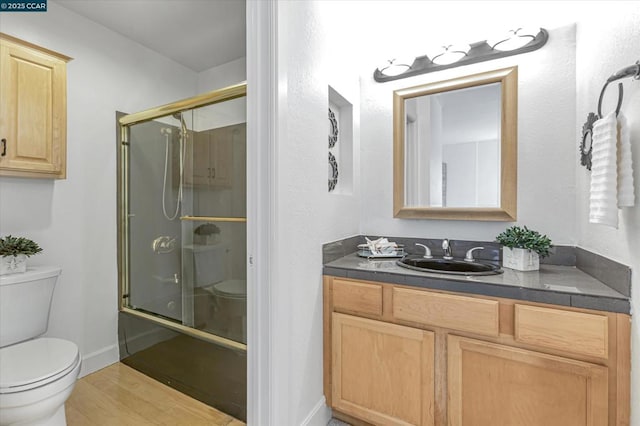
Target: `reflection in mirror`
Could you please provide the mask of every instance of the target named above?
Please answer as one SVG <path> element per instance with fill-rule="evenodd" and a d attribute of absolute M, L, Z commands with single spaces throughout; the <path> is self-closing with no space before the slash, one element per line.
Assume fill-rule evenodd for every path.
<path fill-rule="evenodd" d="M 407 206 L 454 207 L 499 207 L 500 173 L 500 83 L 491 84 L 412 98 L 405 101 L 406 120 L 405 135 L 405 197 Z"/>
<path fill-rule="evenodd" d="M 517 86 L 516 67 L 401 90 L 394 92 L 394 205 L 395 217 L 479 220 L 515 220 L 516 208 L 516 113 Z"/>

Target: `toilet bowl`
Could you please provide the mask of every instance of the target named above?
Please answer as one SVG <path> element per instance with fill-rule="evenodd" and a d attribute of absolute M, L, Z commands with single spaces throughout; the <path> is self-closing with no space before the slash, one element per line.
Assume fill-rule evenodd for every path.
<path fill-rule="evenodd" d="M 81 362 L 77 346 L 71 342 L 65 340 L 52 338 L 39 338 L 0 349 L 0 425 L 65 425 L 64 403 L 71 394 L 80 370 Z"/>
<path fill-rule="evenodd" d="M 23 426 L 66 426 L 64 403 L 71 394 L 80 371 L 81 357 L 77 346 L 72 342 L 58 338 L 40 337 L 47 330 L 50 305 L 54 287 L 61 268 L 47 267 L 33 267 L 22 273 L 0 277 L 0 426 L 18 425 Z"/>
<path fill-rule="evenodd" d="M 214 312 L 213 316 L 215 326 L 223 336 L 242 343 L 246 343 L 246 280 L 240 279 L 229 279 L 204 288 L 211 294 L 214 305 Z"/>
<path fill-rule="evenodd" d="M 229 279 L 231 280 L 226 280 L 211 286 L 209 288 L 213 295 L 224 298 L 242 300 L 246 300 L 246 280 L 238 279 Z"/>

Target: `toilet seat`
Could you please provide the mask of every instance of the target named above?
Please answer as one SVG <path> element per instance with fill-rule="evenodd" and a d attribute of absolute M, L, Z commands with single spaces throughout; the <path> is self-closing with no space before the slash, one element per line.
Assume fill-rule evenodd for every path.
<path fill-rule="evenodd" d="M 0 349 L 0 394 L 5 394 L 21 392 L 40 387 L 53 382 L 68 374 L 77 367 L 80 362 L 80 354 L 77 346 L 73 342 L 55 338 L 37 338 Z"/>
<path fill-rule="evenodd" d="M 211 287 L 213 294 L 218 296 L 230 298 L 245 299 L 246 297 L 246 280 L 236 279 L 231 279 L 233 280 L 228 280 L 215 284 Z"/>

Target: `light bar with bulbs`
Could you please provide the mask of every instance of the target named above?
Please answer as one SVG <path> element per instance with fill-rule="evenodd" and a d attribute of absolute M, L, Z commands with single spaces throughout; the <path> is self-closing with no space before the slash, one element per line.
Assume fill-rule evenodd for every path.
<path fill-rule="evenodd" d="M 539 28 L 532 31 L 526 28 L 519 28 L 508 32 L 502 37 L 482 41 L 467 45 L 445 45 L 413 60 L 393 59 L 387 60 L 384 65 L 376 69 L 373 76 L 376 82 L 386 82 L 446 69 L 505 57 L 533 51 L 539 49 L 547 43 L 548 33 L 545 29 Z"/>

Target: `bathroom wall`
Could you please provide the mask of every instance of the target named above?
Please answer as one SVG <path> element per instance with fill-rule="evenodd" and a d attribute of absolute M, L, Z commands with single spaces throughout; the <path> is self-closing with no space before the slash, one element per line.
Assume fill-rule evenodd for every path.
<path fill-rule="evenodd" d="M 48 335 L 69 339 L 77 343 L 84 357 L 82 375 L 118 361 L 117 336 L 116 182 L 116 111 L 134 112 L 195 95 L 198 77 L 196 73 L 50 1 L 47 13 L 0 13 L 0 28 L 4 32 L 75 58 L 68 64 L 68 179 L 59 181 L 0 177 L 0 234 L 27 235 L 44 247 L 44 253 L 32 258 L 33 263 L 60 265 L 63 270 L 54 295 Z"/>
<path fill-rule="evenodd" d="M 199 94 L 236 84 L 246 80 L 246 57 L 245 57 L 227 63 L 198 73 L 197 80 L 197 93 Z"/>
<path fill-rule="evenodd" d="M 619 213 L 619 229 L 588 223 L 590 172 L 580 165 L 577 149 L 573 163 L 576 167 L 577 206 L 575 220 L 578 225 L 578 245 L 592 251 L 630 266 L 632 270 L 632 309 L 634 313 L 632 324 L 632 415 L 631 426 L 640 426 L 640 330 L 640 241 L 640 81 L 631 79 L 622 80 L 624 87 L 624 99 L 621 110 L 628 120 L 631 138 L 636 200 L 635 207 L 622 209 Z M 606 79 L 615 72 L 640 60 L 640 5 L 636 2 L 621 1 L 595 10 L 579 22 L 577 34 L 577 94 L 576 129 L 581 130 L 589 112 L 597 112 L 598 97 Z M 607 90 L 602 109 L 603 113 L 613 110 L 617 99 L 617 87 L 612 83 Z"/>
<path fill-rule="evenodd" d="M 330 416 L 324 402 L 322 387 L 322 244 L 358 233 L 360 192 L 358 164 L 355 160 L 353 191 L 349 194 L 328 193 L 328 100 L 329 85 L 354 106 L 354 151 L 358 153 L 358 79 L 349 63 L 340 61 L 339 53 L 349 47 L 351 40 L 345 39 L 338 45 L 345 28 L 336 27 L 321 6 L 330 2 L 279 2 L 277 6 L 277 90 L 279 94 L 276 105 L 278 122 L 272 166 L 275 174 L 274 225 L 272 230 L 270 270 L 270 302 L 272 339 L 270 343 L 271 363 L 271 388 L 269 392 L 273 425 L 326 425 Z"/>
<path fill-rule="evenodd" d="M 393 219 L 393 171 L 392 100 L 394 90 L 512 66 L 518 66 L 518 222 L 548 235 L 558 244 L 574 244 L 576 231 L 575 218 L 575 182 L 574 167 L 576 131 L 574 124 L 575 108 L 575 25 L 549 28 L 549 41 L 543 48 L 534 52 L 432 73 L 385 83 L 374 82 L 372 74 L 382 58 L 378 55 L 363 59 L 361 72 L 362 102 L 361 132 L 363 188 L 361 226 L 362 234 L 396 236 L 419 236 L 427 238 L 442 238 L 493 241 L 495 236 L 511 224 L 502 222 L 488 222 Z M 402 23 L 389 19 L 385 34 L 396 38 L 399 47 L 402 43 Z"/>

